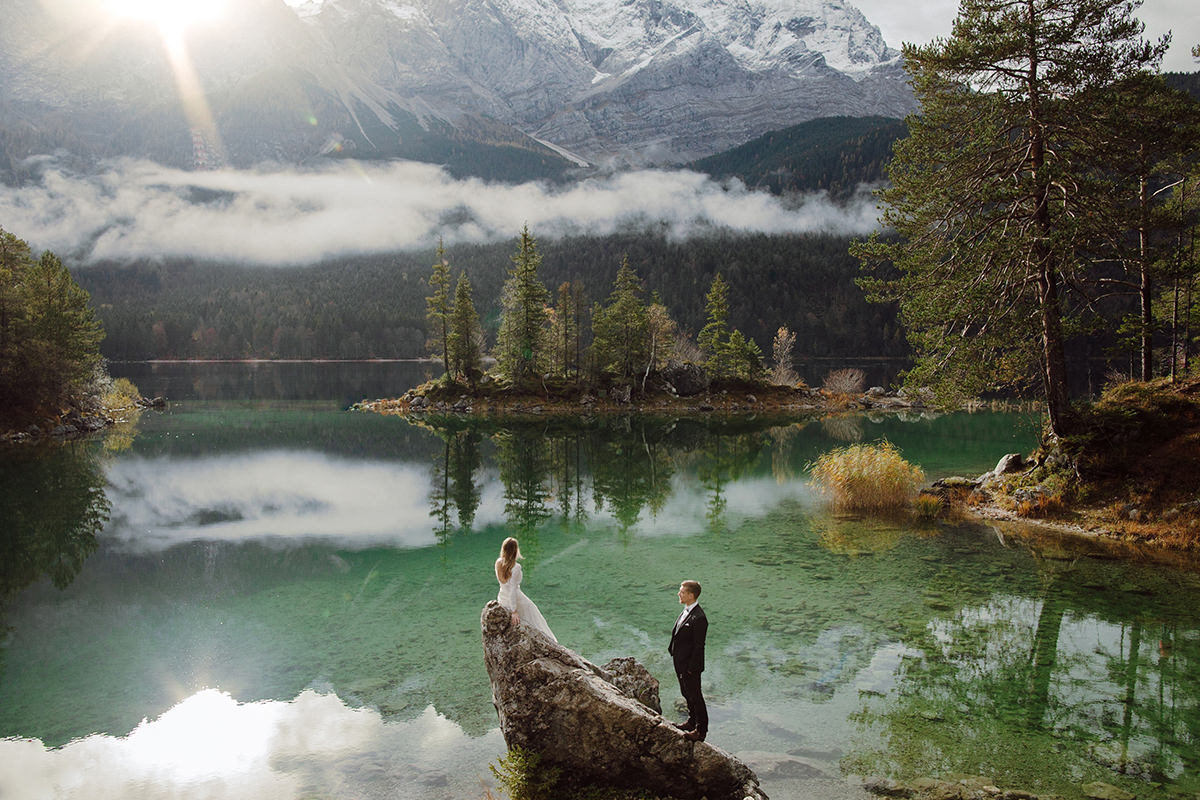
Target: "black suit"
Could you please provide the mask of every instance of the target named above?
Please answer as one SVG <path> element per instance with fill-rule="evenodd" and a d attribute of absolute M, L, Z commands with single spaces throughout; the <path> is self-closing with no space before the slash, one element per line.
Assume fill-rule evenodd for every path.
<path fill-rule="evenodd" d="M 704 669 L 704 653 L 708 623 L 702 608 L 697 604 L 681 622 L 676 625 L 672 632 L 669 649 L 679 681 L 681 692 L 687 704 L 689 716 L 685 728 L 696 730 L 702 737 L 706 736 L 708 728 L 708 716 L 705 702 L 701 692 L 701 674 Z"/>

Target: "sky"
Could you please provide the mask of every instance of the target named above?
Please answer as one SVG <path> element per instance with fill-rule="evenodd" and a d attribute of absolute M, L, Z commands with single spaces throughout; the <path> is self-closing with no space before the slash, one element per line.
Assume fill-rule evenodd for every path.
<path fill-rule="evenodd" d="M 898 49 L 905 42 L 924 43 L 935 37 L 948 35 L 957 10 L 959 0 L 925 0 L 915 3 L 892 0 L 850 0 L 874 24 L 879 27 L 887 44 Z M 1145 0 L 1138 15 L 1146 25 L 1145 37 L 1155 39 L 1169 31 L 1173 33 L 1172 45 L 1162 65 L 1164 71 L 1192 72 L 1200 69 L 1200 65 L 1190 55 L 1191 47 L 1200 43 L 1200 11 L 1195 0 Z"/>

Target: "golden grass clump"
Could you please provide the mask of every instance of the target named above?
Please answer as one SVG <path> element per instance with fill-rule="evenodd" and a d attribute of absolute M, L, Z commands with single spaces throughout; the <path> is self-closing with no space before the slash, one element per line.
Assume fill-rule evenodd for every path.
<path fill-rule="evenodd" d="M 920 493 L 916 498 L 914 505 L 914 509 L 919 517 L 923 519 L 935 519 L 940 516 L 944 509 L 945 504 L 942 498 L 936 494 L 926 493 Z"/>
<path fill-rule="evenodd" d="M 1028 500 L 1021 501 L 1016 510 L 1017 515 L 1024 518 L 1041 519 L 1060 515 L 1065 511 L 1066 507 L 1061 494 L 1053 494 L 1049 495 L 1040 495 Z"/>
<path fill-rule="evenodd" d="M 812 479 L 819 490 L 831 496 L 834 507 L 840 510 L 879 511 L 904 509 L 915 497 L 925 476 L 922 469 L 905 461 L 891 442 L 883 441 L 877 444 L 855 444 L 833 450 L 821 455 L 812 467 Z"/>

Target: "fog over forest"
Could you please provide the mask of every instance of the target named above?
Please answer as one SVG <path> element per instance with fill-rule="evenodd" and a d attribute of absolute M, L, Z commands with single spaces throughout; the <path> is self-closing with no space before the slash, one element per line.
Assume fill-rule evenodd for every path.
<path fill-rule="evenodd" d="M 134 159 L 111 160 L 97 174 L 79 175 L 47 157 L 38 181 L 0 193 L 0 220 L 37 249 L 51 249 L 75 265 L 92 261 L 163 257 L 186 257 L 277 266 L 314 263 L 335 256 L 429 248 L 440 236 L 448 244 L 508 241 L 526 224 L 540 238 L 582 234 L 604 235 L 634 226 L 655 228 L 671 238 L 684 238 L 720 227 L 750 233 L 780 234 L 822 232 L 850 235 L 868 233 L 877 227 L 877 207 L 865 186 L 846 204 L 834 204 L 824 193 L 788 198 L 748 189 L 738 181 L 718 182 L 694 171 L 649 170 L 592 178 L 558 187 L 538 182 L 513 185 L 454 178 L 438 166 L 412 162 L 329 161 L 307 169 L 226 170 L 189 172 Z"/>

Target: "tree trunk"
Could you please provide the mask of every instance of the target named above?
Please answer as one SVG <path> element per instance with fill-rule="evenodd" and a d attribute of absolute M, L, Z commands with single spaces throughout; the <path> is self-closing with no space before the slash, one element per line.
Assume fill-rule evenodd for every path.
<path fill-rule="evenodd" d="M 1147 382 L 1153 379 L 1153 324 L 1152 295 L 1153 289 L 1149 263 L 1148 240 L 1148 188 L 1144 169 L 1139 181 L 1139 246 L 1141 325 L 1140 349 L 1141 363 L 1141 380 Z"/>
<path fill-rule="evenodd" d="M 1069 432 L 1073 414 L 1067 384 L 1064 342 L 1058 286 L 1059 279 L 1057 258 L 1050 244 L 1053 228 L 1049 205 L 1049 185 L 1045 173 L 1045 136 L 1041 103 L 1040 60 L 1037 41 L 1038 13 L 1033 0 L 1027 0 L 1026 10 L 1029 27 L 1027 76 L 1029 127 L 1029 164 L 1035 195 L 1034 221 L 1039 235 L 1032 252 L 1037 261 L 1042 344 L 1042 375 L 1051 435 L 1059 438 Z"/>
<path fill-rule="evenodd" d="M 1056 270 L 1048 264 L 1044 264 L 1040 281 L 1041 301 L 1043 380 L 1051 433 L 1058 438 L 1069 433 L 1074 414 L 1067 385 L 1064 345 L 1058 295 Z"/>

